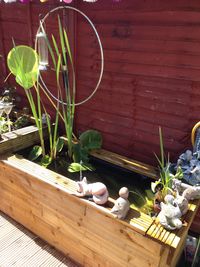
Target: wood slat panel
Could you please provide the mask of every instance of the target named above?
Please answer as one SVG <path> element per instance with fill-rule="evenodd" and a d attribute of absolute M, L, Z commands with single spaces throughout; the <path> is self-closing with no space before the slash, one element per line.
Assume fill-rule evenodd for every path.
<path fill-rule="evenodd" d="M 18 267 L 25 266 L 33 267 L 40 266 L 49 266 L 56 267 L 60 266 L 73 267 L 78 267 L 78 265 L 73 262 L 68 258 L 61 253 L 56 250 L 38 237 L 29 231 L 21 225 L 6 215 L 0 211 L 0 230 L 2 225 L 7 231 L 7 236 L 5 237 L 0 236 L 0 251 L 1 249 L 0 258 L 0 267 L 14 266 Z M 49 263 L 51 265 L 45 265 Z"/>
<path fill-rule="evenodd" d="M 95 157 L 100 159 L 104 160 L 113 164 L 132 171 L 146 176 L 151 177 L 155 179 L 157 178 L 157 174 L 155 168 L 152 167 L 152 166 L 136 161 L 130 159 L 126 157 L 123 157 L 115 153 L 109 152 L 105 150 L 101 149 L 101 150 L 92 151 L 90 154 Z"/>
<path fill-rule="evenodd" d="M 33 145 L 39 143 L 39 138 L 38 129 L 37 127 L 32 125 L 33 126 L 29 126 L 10 132 L 8 132 L 4 134 L 2 134 L 2 140 L 0 140 L 0 153 L 1 155 L 10 152 L 15 152 Z M 48 135 L 48 131 L 45 127 L 43 132 L 44 134 L 44 139 L 46 139 Z"/>
<path fill-rule="evenodd" d="M 75 127 L 78 132 L 91 128 L 96 128 L 103 133 L 105 148 L 118 153 L 144 161 L 149 164 L 156 164 L 153 155 L 153 151 L 158 152 L 158 127 L 161 126 L 166 134 L 166 153 L 170 151 L 173 161 L 177 159 L 179 153 L 191 146 L 189 139 L 190 132 L 193 124 L 199 120 L 200 86 L 200 65 L 199 61 L 200 53 L 200 42 L 199 5 L 198 1 L 174 1 L 167 2 L 159 0 L 153 1 L 126 0 L 115 3 L 105 0 L 92 4 L 77 1 L 76 6 L 88 15 L 96 26 L 103 44 L 105 55 L 105 69 L 102 82 L 96 95 L 87 103 L 77 109 Z M 6 55 L 12 46 L 10 39 L 13 35 L 18 44 L 29 44 L 34 37 L 38 24 L 38 14 L 44 14 L 59 4 L 54 1 L 49 1 L 43 5 L 33 1 L 28 8 L 20 4 L 5 5 L 1 2 L 1 22 L 4 49 L 0 48 L 4 57 L 4 66 Z M 94 34 L 83 18 L 78 15 L 75 35 L 76 43 L 77 95 L 77 100 L 82 99 L 91 93 L 97 81 L 100 64 L 98 44 Z M 45 80 L 51 90 L 56 93 L 54 75 L 45 75 Z M 47 28 L 56 35 L 55 15 L 47 23 Z M 31 13 L 31 24 L 26 16 Z M 51 116 L 55 114 L 48 105 Z M 71 26 L 68 30 L 74 32 Z M 19 94 L 23 94 L 19 89 Z M 24 31 L 19 30 L 23 27 Z M 71 18 L 71 14 L 67 15 Z M 71 21 L 71 25 L 75 22 Z"/>
<path fill-rule="evenodd" d="M 165 230 L 162 226 L 155 221 L 155 222 L 156 223 L 152 224 L 147 233 L 147 235 L 171 247 L 175 248 L 179 245 L 181 238 L 181 237 L 185 232 L 187 233 L 193 220 L 198 208 L 200 202 L 198 201 L 194 201 L 194 203 L 189 204 L 189 208 L 187 213 L 182 218 L 184 225 L 180 230 L 170 231 Z"/>
<path fill-rule="evenodd" d="M 3 164 L 2 168 L 0 189 L 2 197 L 1 208 L 3 210 L 30 228 L 33 232 L 37 233 L 53 245 L 82 263 L 88 262 L 89 266 L 93 266 L 94 263 L 101 266 L 123 266 L 128 259 L 128 265 L 137 267 L 140 262 L 144 266 L 158 266 L 160 246 L 156 244 L 150 244 L 148 239 L 143 240 L 145 233 L 153 221 L 151 219 L 145 221 L 145 215 L 139 216 L 134 213 L 130 213 L 130 220 L 133 219 L 133 225 L 126 222 L 117 220 L 104 208 L 98 207 L 94 204 L 80 199 L 69 194 L 70 190 L 63 186 L 62 177 L 56 176 L 49 172 L 45 175 L 43 168 L 36 168 L 34 163 L 32 168 L 30 163 L 25 168 L 25 159 L 20 163 L 19 159 L 12 157 L 9 165 Z M 137 245 L 144 241 L 146 242 L 141 246 L 146 247 L 143 253 Z M 13 179 L 13 172 L 8 171 L 15 162 L 16 164 L 13 170 L 15 174 L 15 179 Z M 23 176 L 17 167 L 24 166 L 24 174 Z M 39 179 L 36 177 L 40 170 L 42 175 Z M 3 179 L 5 172 L 7 178 Z M 54 177 L 54 183 L 50 180 Z M 15 202 L 16 208 L 12 208 Z M 63 182 L 67 182 L 66 177 Z M 44 185 L 42 189 L 39 186 Z M 19 208 L 23 206 L 23 209 Z M 134 255 L 135 257 L 129 256 Z"/>

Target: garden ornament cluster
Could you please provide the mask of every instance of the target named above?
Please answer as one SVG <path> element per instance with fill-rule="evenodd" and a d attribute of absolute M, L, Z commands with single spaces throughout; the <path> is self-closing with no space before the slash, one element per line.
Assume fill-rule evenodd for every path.
<path fill-rule="evenodd" d="M 77 192 L 74 194 L 79 197 L 83 197 L 87 196 L 91 198 L 93 202 L 99 205 L 105 205 L 108 200 L 109 194 L 106 185 L 100 182 L 97 182 L 89 184 L 86 177 L 84 177 L 81 181 L 76 183 L 77 185 Z M 119 191 L 119 197 L 115 202 L 113 208 L 111 209 L 111 213 L 115 215 L 119 219 L 124 219 L 126 216 L 129 210 L 130 206 L 130 204 L 128 200 L 129 192 L 128 188 L 124 187 L 122 187 Z"/>
<path fill-rule="evenodd" d="M 173 179 L 173 188 L 176 192 L 176 197 L 173 196 L 169 194 L 165 196 L 164 201 L 165 202 L 161 202 L 161 211 L 158 216 L 157 218 L 161 225 L 165 228 L 169 230 L 173 230 L 181 228 L 182 224 L 181 219 L 180 221 L 181 216 L 185 214 L 188 210 L 188 204 L 190 200 L 200 199 L 200 186 L 193 186 L 183 183 L 179 180 L 177 179 Z"/>
<path fill-rule="evenodd" d="M 81 197 L 88 196 L 92 196 L 92 199 L 96 204 L 101 205 L 105 204 L 108 200 L 109 194 L 107 188 L 103 183 L 99 182 L 88 184 L 87 178 L 85 176 L 82 181 L 78 182 L 77 183 L 77 191 L 76 196 Z"/>
<path fill-rule="evenodd" d="M 126 216 L 129 210 L 130 204 L 128 200 L 129 192 L 128 188 L 124 187 L 122 187 L 119 191 L 119 198 L 116 200 L 114 205 L 112 209 L 111 208 L 111 213 L 115 214 L 116 215 L 118 219 L 124 219 Z"/>
<path fill-rule="evenodd" d="M 199 199 L 200 197 L 200 185 L 196 185 L 192 186 L 185 183 L 181 182 L 181 180 L 175 179 L 173 181 L 173 188 L 177 191 L 179 195 L 182 194 L 182 196 L 188 200 L 188 201 L 191 200 Z"/>

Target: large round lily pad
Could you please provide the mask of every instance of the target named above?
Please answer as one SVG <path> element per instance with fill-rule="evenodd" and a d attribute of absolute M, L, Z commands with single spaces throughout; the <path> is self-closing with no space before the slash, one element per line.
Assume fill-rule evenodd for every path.
<path fill-rule="evenodd" d="M 29 89 L 30 88 L 34 85 L 37 80 L 38 76 L 39 64 L 39 59 L 38 55 L 35 50 L 30 47 L 21 45 L 22 46 L 16 46 L 12 48 L 8 55 L 7 60 L 8 67 L 11 72 L 16 78 L 16 82 L 20 85 L 25 89 Z"/>

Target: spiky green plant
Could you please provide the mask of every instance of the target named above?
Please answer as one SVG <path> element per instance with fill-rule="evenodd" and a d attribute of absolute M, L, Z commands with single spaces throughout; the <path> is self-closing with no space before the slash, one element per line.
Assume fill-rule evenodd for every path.
<path fill-rule="evenodd" d="M 182 172 L 179 167 L 175 175 L 174 175 L 170 172 L 170 168 L 169 153 L 166 159 L 166 156 L 165 158 L 164 148 L 162 130 L 160 126 L 159 128 L 159 133 L 160 151 L 160 159 L 155 153 L 155 156 L 159 164 L 158 169 L 159 167 L 159 176 L 160 174 L 159 180 L 151 184 L 152 189 L 156 188 L 156 187 L 160 186 L 162 192 L 164 196 L 169 193 L 173 193 L 172 186 L 172 182 L 174 178 L 179 179 L 181 179 L 183 176 Z"/>
<path fill-rule="evenodd" d="M 75 106 L 76 85 L 75 80 L 75 72 L 73 60 L 68 38 L 66 30 L 62 26 L 59 15 L 58 17 L 59 33 L 61 51 L 60 52 L 58 43 L 53 34 L 51 37 L 52 45 L 46 35 L 46 41 L 53 63 L 54 67 L 56 71 L 58 95 L 60 100 L 61 110 L 61 116 L 64 122 L 65 130 L 68 142 L 68 154 L 70 158 L 72 158 L 73 150 L 73 136 L 74 138 L 73 129 L 74 120 Z M 69 76 L 69 68 L 68 64 L 70 61 L 72 73 L 72 93 L 70 89 Z M 60 79 L 60 72 L 62 75 L 64 90 L 64 96 L 61 88 Z M 42 32 L 44 30 L 41 24 L 41 26 Z"/>

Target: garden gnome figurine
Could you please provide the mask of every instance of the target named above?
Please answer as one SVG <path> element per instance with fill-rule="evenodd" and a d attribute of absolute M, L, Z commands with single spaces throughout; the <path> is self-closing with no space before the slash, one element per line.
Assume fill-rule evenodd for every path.
<path fill-rule="evenodd" d="M 128 188 L 124 187 L 122 187 L 119 191 L 119 195 L 120 197 L 116 200 L 114 205 L 112 209 L 111 208 L 111 213 L 116 214 L 118 219 L 124 219 L 126 216 L 129 210 L 130 204 L 128 200 L 129 192 Z"/>

